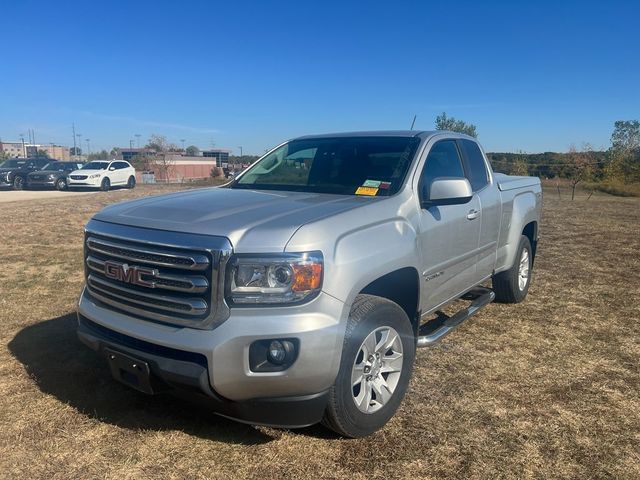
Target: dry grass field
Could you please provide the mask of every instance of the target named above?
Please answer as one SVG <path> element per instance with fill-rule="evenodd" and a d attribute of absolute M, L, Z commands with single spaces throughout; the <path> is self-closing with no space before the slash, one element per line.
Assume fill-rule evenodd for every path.
<path fill-rule="evenodd" d="M 318 426 L 296 431 L 252 427 L 229 421 L 170 397 L 147 397 L 113 381 L 105 364 L 75 338 L 74 306 L 82 285 L 82 227 L 94 212 L 112 202 L 165 191 L 171 187 L 142 187 L 127 191 L 7 204 L 1 209 L 0 332 L 0 478 L 33 479 L 103 478 L 116 479 L 143 478 L 344 478 L 349 480 L 383 478 L 640 478 L 640 199 L 595 194 L 588 202 L 582 192 L 573 203 L 550 189 L 545 196 L 541 242 L 529 298 L 521 305 L 491 305 L 436 347 L 419 351 L 410 390 L 398 414 L 383 431 L 362 440 L 339 439 Z"/>

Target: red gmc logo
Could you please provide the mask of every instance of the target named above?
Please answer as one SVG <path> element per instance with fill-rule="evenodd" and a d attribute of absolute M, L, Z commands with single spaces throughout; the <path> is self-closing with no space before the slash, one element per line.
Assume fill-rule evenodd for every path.
<path fill-rule="evenodd" d="M 159 272 L 155 269 L 138 266 L 129 266 L 129 264 L 110 261 L 105 261 L 104 266 L 104 274 L 109 278 L 123 282 L 150 288 L 154 288 L 155 286 L 154 282 L 143 279 L 143 276 L 155 277 Z"/>

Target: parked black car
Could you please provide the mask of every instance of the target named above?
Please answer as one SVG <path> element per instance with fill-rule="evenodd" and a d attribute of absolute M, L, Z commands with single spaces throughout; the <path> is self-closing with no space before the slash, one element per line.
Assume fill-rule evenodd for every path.
<path fill-rule="evenodd" d="M 0 165 L 0 187 L 12 186 L 14 189 L 19 190 L 23 189 L 26 185 L 26 180 L 29 173 L 42 168 L 50 162 L 50 159 L 42 158 L 18 158 L 6 160 Z"/>
<path fill-rule="evenodd" d="M 62 191 L 67 189 L 67 178 L 70 172 L 74 171 L 82 167 L 82 163 L 76 162 L 51 161 L 40 170 L 34 171 L 27 175 L 27 188 L 46 187 L 54 187 L 59 190 Z"/>

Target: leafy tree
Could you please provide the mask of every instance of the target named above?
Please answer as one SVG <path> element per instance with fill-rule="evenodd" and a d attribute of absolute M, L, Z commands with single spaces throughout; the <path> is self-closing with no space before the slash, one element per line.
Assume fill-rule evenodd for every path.
<path fill-rule="evenodd" d="M 614 130 L 611 137 L 611 147 L 609 150 L 609 161 L 606 171 L 606 176 L 610 179 L 627 183 L 640 181 L 640 121 L 635 120 L 631 121 L 616 121 L 614 125 Z"/>
<path fill-rule="evenodd" d="M 103 150 L 89 154 L 88 156 L 88 160 L 90 161 L 95 160 L 108 160 L 110 157 L 109 152 L 103 149 Z"/>
<path fill-rule="evenodd" d="M 444 111 L 441 115 L 437 116 L 435 122 L 435 126 L 437 130 L 446 130 L 466 134 L 473 137 L 477 137 L 476 125 L 469 124 L 461 120 L 457 120 L 453 117 L 448 117 Z"/>
<path fill-rule="evenodd" d="M 576 149 L 575 145 L 571 145 L 569 151 L 568 158 L 570 162 L 567 168 L 572 189 L 572 194 L 571 199 L 574 200 L 576 187 L 580 182 L 590 180 L 592 176 L 594 160 L 593 149 L 590 144 L 584 144 L 580 150 Z"/>
<path fill-rule="evenodd" d="M 513 175 L 525 176 L 529 175 L 529 168 L 527 162 L 522 158 L 518 158 L 512 166 L 510 174 Z"/>
<path fill-rule="evenodd" d="M 45 150 L 40 149 L 38 150 L 37 151 L 36 156 L 39 158 L 50 158 L 49 153 Z"/>
<path fill-rule="evenodd" d="M 156 134 L 152 134 L 149 139 L 147 144 L 145 148 L 155 151 L 157 153 L 162 153 L 180 151 L 180 150 L 176 145 L 169 142 L 165 136 Z"/>
<path fill-rule="evenodd" d="M 199 152 L 199 151 L 198 147 L 191 145 L 192 146 L 188 146 L 185 151 L 187 156 L 197 156 Z"/>

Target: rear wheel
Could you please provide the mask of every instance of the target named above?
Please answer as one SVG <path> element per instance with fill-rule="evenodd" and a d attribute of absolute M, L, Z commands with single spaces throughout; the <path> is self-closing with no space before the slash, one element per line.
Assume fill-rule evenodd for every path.
<path fill-rule="evenodd" d="M 323 420 L 324 425 L 343 436 L 355 438 L 368 435 L 383 427 L 394 414 L 402 401 L 410 379 L 415 353 L 415 339 L 410 322 L 404 310 L 395 303 L 383 298 L 369 295 L 359 295 L 354 302 L 347 327 L 339 372 L 335 382 L 329 393 L 329 400 Z"/>
<path fill-rule="evenodd" d="M 22 176 L 18 175 L 16 175 L 13 182 L 13 188 L 16 190 L 23 190 L 25 187 L 25 180 Z"/>
<path fill-rule="evenodd" d="M 495 293 L 497 302 L 504 303 L 521 303 L 526 297 L 531 281 L 532 263 L 533 259 L 531 243 L 528 237 L 522 235 L 520 241 L 513 266 L 508 270 L 494 275 L 493 280 L 493 289 Z"/>
<path fill-rule="evenodd" d="M 102 180 L 100 189 L 103 191 L 108 191 L 110 188 L 110 181 L 108 177 L 106 177 Z"/>
<path fill-rule="evenodd" d="M 67 188 L 67 183 L 65 178 L 59 178 L 56 182 L 56 184 L 55 185 L 57 190 L 62 191 L 66 190 Z"/>
<path fill-rule="evenodd" d="M 127 187 L 128 189 L 132 189 L 134 188 L 136 184 L 136 180 L 134 176 L 130 176 L 127 183 Z"/>

